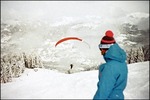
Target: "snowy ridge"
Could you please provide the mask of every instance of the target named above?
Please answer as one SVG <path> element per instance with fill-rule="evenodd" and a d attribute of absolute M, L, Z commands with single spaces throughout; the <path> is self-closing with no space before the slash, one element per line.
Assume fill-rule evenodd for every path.
<path fill-rule="evenodd" d="M 71 74 L 67 74 L 56 72 L 58 71 L 53 71 L 45 69 L 26 69 L 24 74 L 20 77 L 15 79 L 11 83 L 1 84 L 1 98 L 4 99 L 92 99 L 97 88 L 98 76 L 98 71 L 89 71 Z M 149 97 L 149 62 L 143 62 L 141 63 L 137 63 L 128 65 L 129 74 L 128 75 L 128 81 L 127 86 L 124 92 L 125 96 L 125 99 L 148 99 Z"/>
<path fill-rule="evenodd" d="M 72 63 L 76 66 L 81 66 L 85 67 L 90 66 L 95 66 L 99 64 L 99 62 L 100 56 L 96 56 L 100 54 L 99 50 L 97 46 L 98 45 L 100 40 L 103 36 L 105 31 L 109 29 L 113 30 L 115 34 L 114 36 L 116 40 L 123 49 L 126 44 L 126 49 L 127 47 L 137 43 L 130 41 L 126 41 L 127 38 L 125 34 L 120 34 L 119 25 L 123 24 L 124 21 L 128 21 L 128 17 L 132 15 L 134 20 L 138 21 L 143 20 L 148 17 L 148 13 L 141 13 L 135 14 L 137 13 L 131 13 L 124 17 L 123 22 L 119 23 L 120 19 L 109 18 L 102 16 L 98 16 L 94 15 L 92 16 L 88 15 L 83 17 L 66 17 L 64 16 L 52 22 L 48 20 L 47 22 L 44 20 L 34 20 L 16 19 L 18 20 L 11 19 L 3 22 L 7 25 L 2 28 L 2 30 L 3 36 L 1 40 L 2 46 L 2 51 L 6 52 L 6 48 L 8 51 L 21 52 L 34 52 L 38 54 L 42 59 L 45 62 L 49 62 L 50 65 L 45 67 L 53 66 L 54 65 L 57 67 L 64 66 L 64 69 L 67 69 L 69 67 L 70 63 Z M 60 39 L 64 37 L 68 37 L 69 36 L 74 36 L 82 38 L 91 48 L 88 48 L 88 47 L 85 43 L 76 41 L 68 41 L 59 45 L 56 47 L 54 46 L 56 42 Z M 6 31 L 11 34 L 5 35 L 4 31 Z M 137 17 L 139 20 L 136 20 Z M 102 60 L 100 63 L 103 62 Z"/>
<path fill-rule="evenodd" d="M 138 25 L 140 29 L 140 27 L 144 28 L 141 26 L 143 25 L 147 28 L 148 28 L 149 24 L 150 23 L 146 23 L 149 22 L 149 13 L 146 13 L 136 12 L 134 13 L 128 14 L 124 17 L 123 17 L 118 20 L 122 23 L 128 23 L 134 25 Z M 147 24 L 145 26 L 144 24 L 144 23 Z M 144 22 L 143 24 L 142 22 L 143 22 Z M 142 24 L 142 25 L 141 25 L 141 24 Z"/>

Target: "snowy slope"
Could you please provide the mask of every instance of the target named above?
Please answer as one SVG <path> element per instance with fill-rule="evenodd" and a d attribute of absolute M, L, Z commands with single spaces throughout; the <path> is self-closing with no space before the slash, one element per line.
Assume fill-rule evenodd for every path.
<path fill-rule="evenodd" d="M 1 84 L 1 98 L 4 99 L 54 99 L 92 99 L 95 93 L 97 88 L 98 76 L 98 71 L 91 71 L 69 74 L 60 73 L 56 71 L 53 71 L 45 69 L 38 69 L 34 70 L 30 69 L 26 69 L 24 73 L 21 77 L 14 79 L 13 82 L 8 83 L 4 84 Z M 127 86 L 124 92 L 125 95 L 125 99 L 148 99 L 149 97 L 149 62 L 143 62 L 141 63 L 137 63 L 128 65 L 129 72 L 128 77 L 128 81 Z"/>

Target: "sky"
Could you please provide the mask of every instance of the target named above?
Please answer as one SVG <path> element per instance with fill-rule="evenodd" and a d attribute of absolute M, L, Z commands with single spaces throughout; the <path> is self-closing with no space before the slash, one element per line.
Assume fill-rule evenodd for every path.
<path fill-rule="evenodd" d="M 1 98 L 4 99 L 92 99 L 97 89 L 98 75 L 98 70 L 81 72 L 77 73 L 70 74 L 66 74 L 46 69 L 34 69 L 36 70 L 30 69 L 26 69 L 24 73 L 23 73 L 21 77 L 13 79 L 13 81 L 8 83 L 2 84 L 1 85 Z M 128 75 L 127 86 L 124 91 L 125 99 L 148 99 L 149 97 L 149 61 L 145 62 L 143 62 L 131 64 L 128 65 Z"/>
<path fill-rule="evenodd" d="M 59 18 L 64 16 L 71 17 L 76 17 L 91 16 L 95 15 L 93 16 L 116 17 L 121 17 L 128 13 L 138 12 L 142 12 L 149 13 L 149 1 L 2 1 L 1 4 L 1 12 L 2 18 L 5 18 L 9 16 L 7 15 L 13 15 L 10 17 L 19 16 L 27 18 L 29 17 L 34 19 L 38 18 L 43 19 L 50 19 L 55 20 L 53 19 Z"/>

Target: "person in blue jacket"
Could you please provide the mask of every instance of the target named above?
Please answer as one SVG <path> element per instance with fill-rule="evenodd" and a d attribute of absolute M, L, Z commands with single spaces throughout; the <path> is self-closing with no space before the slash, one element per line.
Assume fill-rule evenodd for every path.
<path fill-rule="evenodd" d="M 97 84 L 97 88 L 98 88 L 95 94 L 93 99 L 96 100 L 104 99 L 102 100 L 114 99 L 118 100 L 119 99 L 124 99 L 124 95 L 123 92 L 126 87 L 127 84 L 128 70 L 126 62 L 126 54 L 124 50 L 117 44 L 113 36 L 114 35 L 112 31 L 111 30 L 107 30 L 109 31 L 106 31 L 105 35 L 100 42 L 99 47 L 100 50 L 102 55 L 103 55 L 104 59 L 107 62 L 99 66 L 99 77 L 98 75 L 99 80 Z"/>

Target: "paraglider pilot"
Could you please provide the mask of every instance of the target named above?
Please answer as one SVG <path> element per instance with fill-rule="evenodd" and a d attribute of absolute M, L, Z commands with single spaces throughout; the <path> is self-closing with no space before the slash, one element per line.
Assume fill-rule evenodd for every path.
<path fill-rule="evenodd" d="M 73 67 L 73 64 L 70 64 L 70 69 L 74 68 Z"/>

